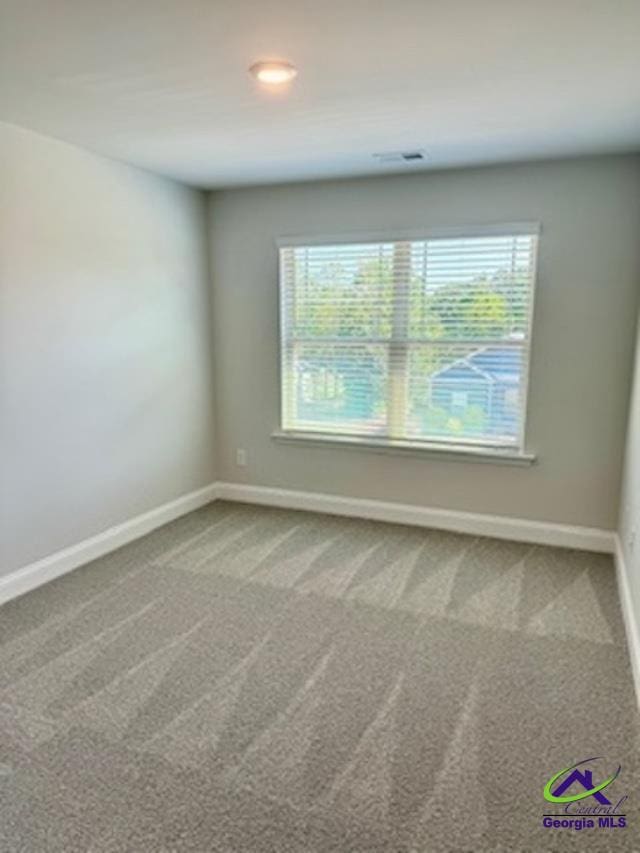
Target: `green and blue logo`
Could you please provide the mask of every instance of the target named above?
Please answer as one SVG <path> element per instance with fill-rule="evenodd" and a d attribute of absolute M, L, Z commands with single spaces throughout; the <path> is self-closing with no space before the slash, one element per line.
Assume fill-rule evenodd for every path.
<path fill-rule="evenodd" d="M 583 760 L 560 771 L 551 778 L 544 787 L 543 795 L 546 800 L 553 803 L 571 803 L 592 796 L 600 803 L 604 805 L 612 804 L 601 792 L 617 779 L 621 771 L 621 766 L 608 778 L 599 784 L 593 785 L 593 774 L 591 768 L 580 772 L 576 768 L 602 759 L 596 757 Z M 575 783 L 579 784 L 585 789 L 575 794 L 563 795 Z M 555 790 L 552 790 L 554 784 L 564 776 L 571 771 L 558 786 Z"/>
<path fill-rule="evenodd" d="M 575 763 L 564 768 L 550 778 L 543 788 L 544 799 L 549 803 L 563 807 L 561 812 L 543 814 L 543 825 L 547 828 L 562 829 L 569 828 L 577 830 L 598 828 L 603 829 L 621 828 L 627 826 L 627 815 L 621 810 L 628 796 L 623 796 L 614 804 L 604 792 L 619 778 L 622 769 L 620 764 L 615 771 L 603 779 L 596 762 L 604 760 L 599 757 L 592 757 Z M 594 781 L 594 774 L 600 777 L 601 781 Z"/>

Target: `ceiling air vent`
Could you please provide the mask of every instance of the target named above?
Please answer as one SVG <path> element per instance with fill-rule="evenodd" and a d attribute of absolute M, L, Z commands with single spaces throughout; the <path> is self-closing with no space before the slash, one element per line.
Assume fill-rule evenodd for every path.
<path fill-rule="evenodd" d="M 425 161 L 427 157 L 425 150 L 411 150 L 409 151 L 397 151 L 376 153 L 372 156 L 380 163 L 401 163 L 405 162 L 410 163 Z"/>

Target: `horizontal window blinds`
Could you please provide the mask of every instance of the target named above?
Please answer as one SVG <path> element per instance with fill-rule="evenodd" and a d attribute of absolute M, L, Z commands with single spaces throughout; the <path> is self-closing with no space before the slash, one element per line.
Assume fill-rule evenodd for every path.
<path fill-rule="evenodd" d="M 520 447 L 523 433 L 537 236 L 533 233 L 328 245 L 285 246 L 280 249 L 282 426 L 284 430 L 429 442 Z"/>

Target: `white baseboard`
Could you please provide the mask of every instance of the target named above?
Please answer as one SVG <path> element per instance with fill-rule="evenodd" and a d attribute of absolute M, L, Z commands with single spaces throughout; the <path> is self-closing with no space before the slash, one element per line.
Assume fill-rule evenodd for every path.
<path fill-rule="evenodd" d="M 214 483 L 180 497 L 116 526 L 110 528 L 81 542 L 18 569 L 5 576 L 0 578 L 0 605 L 74 569 L 114 550 L 185 514 L 209 503 L 217 498 L 217 484 Z"/>
<path fill-rule="evenodd" d="M 615 534 L 615 550 L 614 555 L 619 595 L 625 628 L 638 705 L 640 706 L 640 628 L 633 604 L 630 587 L 627 567 L 619 535 Z"/>
<path fill-rule="evenodd" d="M 480 535 L 524 542 L 574 548 L 607 553 L 614 553 L 614 532 L 602 529 L 535 521 L 519 518 L 458 511 L 366 499 L 344 497 L 326 494 L 223 482 L 218 484 L 218 498 L 227 500 L 303 510 L 433 528 L 475 535 Z"/>
<path fill-rule="evenodd" d="M 16 570 L 0 579 L 0 604 L 12 599 L 141 537 L 151 531 L 218 498 L 234 501 L 310 511 L 446 530 L 474 535 L 490 536 L 510 540 L 611 553 L 615 552 L 615 534 L 608 530 L 535 521 L 517 518 L 456 511 L 368 499 L 350 498 L 327 494 L 221 482 L 212 484 L 183 496 L 78 543 Z M 640 668 L 640 652 L 635 657 Z"/>

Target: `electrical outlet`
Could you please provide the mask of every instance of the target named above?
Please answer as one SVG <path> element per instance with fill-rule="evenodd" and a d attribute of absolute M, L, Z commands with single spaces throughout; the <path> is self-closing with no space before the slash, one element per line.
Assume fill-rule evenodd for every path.
<path fill-rule="evenodd" d="M 248 458 L 247 452 L 245 449 L 239 448 L 236 452 L 236 464 L 240 467 L 246 467 Z"/>

